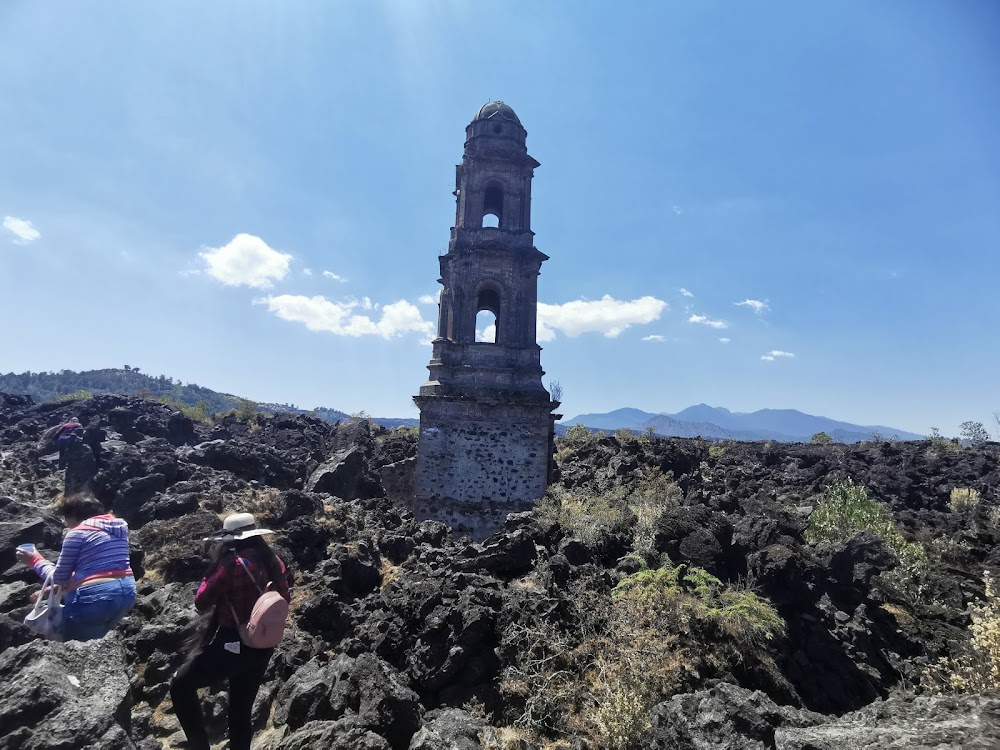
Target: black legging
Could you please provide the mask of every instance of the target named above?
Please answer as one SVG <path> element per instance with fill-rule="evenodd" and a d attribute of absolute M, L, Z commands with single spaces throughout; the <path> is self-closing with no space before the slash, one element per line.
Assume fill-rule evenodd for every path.
<path fill-rule="evenodd" d="M 171 680 L 170 691 L 175 713 L 188 740 L 191 750 L 211 750 L 209 743 L 197 690 L 225 678 L 229 678 L 229 737 L 231 750 L 250 750 L 252 736 L 251 717 L 252 707 L 268 664 L 274 649 L 254 649 L 241 644 L 239 654 L 225 650 L 226 644 L 240 643 L 235 630 L 221 627 L 210 643 L 179 669 Z"/>

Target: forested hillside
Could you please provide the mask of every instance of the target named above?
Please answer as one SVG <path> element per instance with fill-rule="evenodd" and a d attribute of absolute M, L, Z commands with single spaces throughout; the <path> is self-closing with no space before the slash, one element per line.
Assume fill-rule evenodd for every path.
<path fill-rule="evenodd" d="M 37 402 L 60 400 L 70 396 L 81 397 L 104 394 L 132 395 L 159 400 L 196 409 L 206 415 L 217 414 L 248 408 L 268 413 L 290 412 L 305 413 L 310 410 L 300 409 L 295 404 L 258 403 L 227 393 L 222 393 L 191 383 L 186 384 L 169 376 L 162 375 L 154 376 L 143 373 L 137 368 L 126 365 L 122 369 L 114 368 L 76 372 L 69 370 L 54 372 L 32 372 L 0 374 L 0 392 L 29 395 Z M 346 418 L 347 414 L 335 409 L 319 407 L 312 412 L 322 419 L 333 422 Z"/>

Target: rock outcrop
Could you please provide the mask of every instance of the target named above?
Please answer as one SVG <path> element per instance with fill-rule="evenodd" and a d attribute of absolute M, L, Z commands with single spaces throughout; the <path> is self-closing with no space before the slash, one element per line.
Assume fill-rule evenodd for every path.
<path fill-rule="evenodd" d="M 648 546 L 635 555 L 638 515 L 627 503 L 606 517 L 572 521 L 572 509 L 555 507 L 510 516 L 505 529 L 478 544 L 459 538 L 440 522 L 418 522 L 406 507 L 417 437 L 409 430 L 388 431 L 354 419 L 335 426 L 303 415 L 196 422 L 160 403 L 111 395 L 58 405 L 0 394 L 0 748 L 168 748 L 179 736 L 166 685 L 200 621 L 190 602 L 205 565 L 198 542 L 229 512 L 247 510 L 275 532 L 274 546 L 296 575 L 292 626 L 270 664 L 254 710 L 259 750 L 350 748 L 429 750 L 505 747 L 538 748 L 556 721 L 567 747 L 599 746 L 593 717 L 611 675 L 593 667 L 618 644 L 613 631 L 616 583 L 665 557 L 682 570 L 704 570 L 726 586 L 751 586 L 774 607 L 784 626 L 773 638 L 750 640 L 733 652 L 729 633 L 705 620 L 679 617 L 668 637 L 678 660 L 670 693 L 648 713 L 650 727 L 634 735 L 640 746 L 670 748 L 1000 748 L 997 699 L 985 696 L 912 695 L 929 663 L 962 647 L 969 622 L 968 605 L 984 598 L 983 570 L 1000 564 L 996 487 L 1000 486 L 1000 452 L 995 445 L 949 453 L 930 443 L 837 445 L 708 444 L 698 440 L 596 438 L 562 452 L 558 487 L 579 497 L 620 496 L 658 472 L 671 472 L 676 485 L 648 529 Z M 50 504 L 62 489 L 62 475 L 38 444 L 39 435 L 71 412 L 85 422 L 99 416 L 110 432 L 93 491 L 130 524 L 134 567 L 140 575 L 137 605 L 113 635 L 87 645 L 42 643 L 20 623 L 39 584 L 32 573 L 14 562 L 12 546 L 30 540 L 53 559 L 61 541 L 61 525 Z M 894 600 L 878 582 L 900 564 L 882 539 L 865 533 L 831 544 L 807 544 L 805 527 L 824 487 L 849 476 L 885 504 L 908 539 L 924 544 L 936 562 L 924 579 L 920 602 Z M 211 735 L 224 736 L 226 696 L 219 687 L 205 695 Z M 947 502 L 954 487 L 973 488 L 983 497 L 978 507 L 955 513 Z"/>

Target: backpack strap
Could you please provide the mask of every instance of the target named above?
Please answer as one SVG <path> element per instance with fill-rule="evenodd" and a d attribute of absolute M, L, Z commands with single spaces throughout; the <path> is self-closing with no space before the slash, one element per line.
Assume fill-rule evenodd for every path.
<path fill-rule="evenodd" d="M 266 591 L 260 587 L 249 568 L 247 564 L 242 557 L 236 557 L 237 561 L 243 568 L 247 573 L 262 596 Z"/>
<path fill-rule="evenodd" d="M 260 587 L 245 561 L 242 557 L 238 556 L 236 558 L 237 561 L 251 579 L 262 596 L 266 591 Z M 227 600 L 230 610 L 237 625 L 240 625 L 240 620 L 231 602 Z"/>

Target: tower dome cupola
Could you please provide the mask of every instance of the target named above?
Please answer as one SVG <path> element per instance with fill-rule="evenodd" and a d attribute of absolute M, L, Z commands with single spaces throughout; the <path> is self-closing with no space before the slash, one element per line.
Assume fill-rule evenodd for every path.
<path fill-rule="evenodd" d="M 497 100 L 486 104 L 482 106 L 473 121 L 497 119 L 498 120 L 502 119 L 516 123 L 520 126 L 520 121 L 512 108 L 508 105 L 501 101 Z"/>

